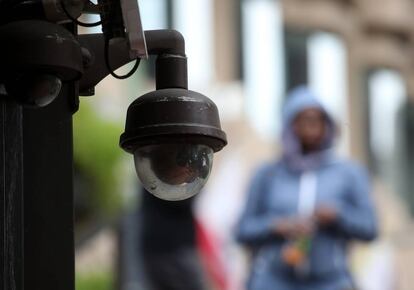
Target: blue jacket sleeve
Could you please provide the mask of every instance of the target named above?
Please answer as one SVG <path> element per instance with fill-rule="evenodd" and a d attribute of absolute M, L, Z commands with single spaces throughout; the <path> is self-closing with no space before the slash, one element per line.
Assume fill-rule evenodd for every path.
<path fill-rule="evenodd" d="M 346 203 L 339 210 L 338 222 L 337 225 L 339 230 L 348 238 L 363 240 L 368 241 L 375 239 L 378 233 L 377 226 L 377 221 L 373 203 L 370 196 L 371 188 L 368 173 L 362 167 L 356 166 L 352 166 L 349 171 L 350 176 L 348 193 Z"/>
<path fill-rule="evenodd" d="M 253 246 L 265 241 L 272 236 L 272 225 L 274 222 L 274 216 L 267 212 L 265 206 L 265 197 L 268 191 L 266 184 L 266 168 L 261 168 L 253 178 L 249 188 L 247 202 L 238 224 L 236 231 L 236 237 L 238 241 L 244 244 L 251 245 Z"/>

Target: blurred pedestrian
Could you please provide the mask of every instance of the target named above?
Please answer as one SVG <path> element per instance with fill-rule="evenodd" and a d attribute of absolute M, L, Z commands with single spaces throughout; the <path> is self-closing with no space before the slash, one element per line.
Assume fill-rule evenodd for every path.
<path fill-rule="evenodd" d="M 207 289 L 205 276 L 197 245 L 196 224 L 192 208 L 194 198 L 176 202 L 162 200 L 143 190 L 141 205 L 141 229 L 139 234 L 140 238 L 140 254 L 142 261 L 145 279 L 148 284 L 146 290 L 203 290 Z"/>
<path fill-rule="evenodd" d="M 336 128 L 332 118 L 309 89 L 302 87 L 296 89 L 289 95 L 283 111 L 282 154 L 279 160 L 262 166 L 255 174 L 250 187 L 248 200 L 237 229 L 237 239 L 252 251 L 252 269 L 248 285 L 248 290 L 346 290 L 355 288 L 347 263 L 347 246 L 351 240 L 373 240 L 377 234 L 377 224 L 372 202 L 370 198 L 370 184 L 367 172 L 362 167 L 351 161 L 338 158 L 334 153 L 332 148 L 336 132 Z"/>

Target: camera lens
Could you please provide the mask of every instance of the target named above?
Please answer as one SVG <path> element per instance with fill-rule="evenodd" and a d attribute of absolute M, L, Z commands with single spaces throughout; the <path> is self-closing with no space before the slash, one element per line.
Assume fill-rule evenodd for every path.
<path fill-rule="evenodd" d="M 6 84 L 6 92 L 11 96 L 16 99 L 16 101 L 24 105 L 32 107 L 42 107 L 46 106 L 52 102 L 59 94 L 61 90 L 62 86 L 62 81 L 56 76 L 48 74 L 26 74 L 28 75 L 23 75 L 10 80 Z"/>
<path fill-rule="evenodd" d="M 206 145 L 188 144 L 168 144 L 150 145 L 142 147 L 136 150 L 134 154 L 135 165 L 137 173 L 144 187 L 150 192 L 161 199 L 173 201 L 186 199 L 198 193 L 207 181 L 210 174 L 213 161 L 213 150 Z"/>

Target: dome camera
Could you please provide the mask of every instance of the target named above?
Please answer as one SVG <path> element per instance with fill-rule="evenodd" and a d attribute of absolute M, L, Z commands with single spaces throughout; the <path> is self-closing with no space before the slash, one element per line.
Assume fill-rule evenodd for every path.
<path fill-rule="evenodd" d="M 174 201 L 186 199 L 198 193 L 207 181 L 210 174 L 213 162 L 213 154 L 223 148 L 227 143 L 225 134 L 221 129 L 217 107 L 210 99 L 196 92 L 183 89 L 173 88 L 175 89 L 163 89 L 151 92 L 135 100 L 128 109 L 125 131 L 120 137 L 120 146 L 125 150 L 134 155 L 135 166 L 137 174 L 143 185 L 149 192 L 162 199 Z"/>
<path fill-rule="evenodd" d="M 59 25 L 40 20 L 21 20 L 6 24 L 0 27 L 0 37 L 5 45 L 0 46 L 0 62 L 2 66 L 0 69 L 0 83 L 3 84 L 7 95 L 22 104 L 31 107 L 42 107 L 51 103 L 59 94 L 64 83 L 70 81 L 78 80 L 83 74 L 82 54 L 80 45 L 73 35 L 63 27 Z M 54 53 L 45 53 L 45 51 L 50 51 Z"/>
<path fill-rule="evenodd" d="M 19 103 L 29 107 L 44 107 L 51 103 L 60 93 L 62 86 L 62 82 L 60 78 L 54 75 L 48 74 L 47 73 L 43 74 L 27 74 L 10 79 L 5 82 L 5 87 L 6 93 L 14 98 Z"/>

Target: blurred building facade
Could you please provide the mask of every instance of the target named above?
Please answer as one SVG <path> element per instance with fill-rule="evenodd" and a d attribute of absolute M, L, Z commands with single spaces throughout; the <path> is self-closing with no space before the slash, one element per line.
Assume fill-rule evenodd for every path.
<path fill-rule="evenodd" d="M 414 22 L 411 15 L 414 10 L 414 2 L 407 0 L 388 0 L 379 2 L 374 0 L 291 0 L 279 1 L 265 0 L 225 1 L 215 0 L 214 5 L 214 30 L 216 82 L 242 81 L 244 91 L 244 111 L 249 116 L 250 107 L 257 107 L 259 118 L 253 113 L 253 127 L 267 127 L 268 123 L 277 122 L 276 118 L 271 119 L 272 113 L 276 116 L 285 92 L 298 85 L 307 84 L 313 88 L 337 117 L 341 124 L 341 148 L 343 152 L 370 166 L 372 170 L 388 182 L 394 190 L 400 192 L 412 212 L 414 201 L 414 178 L 413 133 L 414 71 Z M 272 135 L 277 136 L 277 126 L 270 126 Z M 271 113 L 269 118 L 262 116 Z M 269 93 L 269 97 L 262 96 Z"/>

